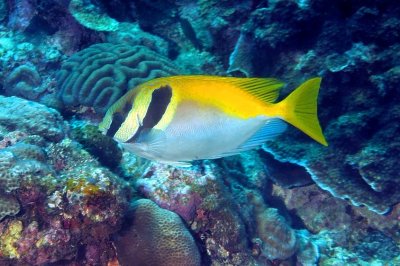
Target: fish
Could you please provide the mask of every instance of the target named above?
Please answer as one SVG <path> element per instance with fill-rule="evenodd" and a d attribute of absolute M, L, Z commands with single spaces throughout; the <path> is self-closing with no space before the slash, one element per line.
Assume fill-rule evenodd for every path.
<path fill-rule="evenodd" d="M 183 75 L 158 78 L 145 82 L 130 90 L 110 107 L 99 125 L 99 129 L 106 135 L 115 139 L 126 150 L 144 158 L 167 164 L 181 166 L 189 166 L 195 160 L 215 159 L 238 154 L 245 151 L 257 148 L 267 141 L 273 139 L 285 131 L 289 123 L 322 145 L 327 146 L 328 144 L 323 134 L 317 115 L 317 101 L 321 81 L 320 77 L 311 78 L 303 83 L 283 100 L 276 102 L 284 83 L 274 78 L 248 78 L 195 75 Z"/>

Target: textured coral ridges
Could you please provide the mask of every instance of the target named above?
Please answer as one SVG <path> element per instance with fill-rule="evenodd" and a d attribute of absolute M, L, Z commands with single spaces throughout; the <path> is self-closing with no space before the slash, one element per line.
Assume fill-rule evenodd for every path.
<path fill-rule="evenodd" d="M 128 90 L 147 80 L 159 77 L 177 74 L 179 71 L 168 58 L 154 52 L 144 46 L 131 46 L 124 44 L 101 43 L 93 45 L 75 54 L 64 63 L 58 74 L 58 81 L 59 93 L 62 100 L 67 106 L 76 106 L 80 104 L 85 106 L 94 107 L 97 112 L 104 114 L 108 107 L 112 104 Z"/>
<path fill-rule="evenodd" d="M 7 77 L 5 81 L 6 93 L 9 95 L 13 95 L 30 99 L 30 100 L 34 100 L 38 99 L 39 95 L 44 92 L 44 88 L 38 88 L 41 82 L 41 78 L 39 74 L 34 65 L 22 65 L 12 70 L 12 71 Z"/>
<path fill-rule="evenodd" d="M 115 242 L 120 263 L 127 266 L 135 264 L 144 266 L 159 265 L 173 266 L 177 265 L 186 266 L 191 266 L 200 265 L 200 255 L 196 245 L 191 235 L 178 215 L 174 213 L 159 207 L 152 201 L 145 199 L 136 200 L 132 205 L 133 215 L 130 222 L 131 227 L 126 230 Z"/>

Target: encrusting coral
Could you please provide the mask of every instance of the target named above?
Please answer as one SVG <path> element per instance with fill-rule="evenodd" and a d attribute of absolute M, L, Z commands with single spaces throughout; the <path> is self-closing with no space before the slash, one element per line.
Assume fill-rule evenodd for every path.
<path fill-rule="evenodd" d="M 116 141 L 102 134 L 96 126 L 87 124 L 83 122 L 74 121 L 71 125 L 72 127 L 71 134 L 71 138 L 77 141 L 93 156 L 98 159 L 101 164 L 108 167 L 113 168 L 117 167 L 122 157 L 122 153 Z"/>
<path fill-rule="evenodd" d="M 277 259 L 282 260 L 288 259 L 296 253 L 298 249 L 298 241 L 296 233 L 289 225 L 285 218 L 279 214 L 277 209 L 267 207 L 260 195 L 253 193 L 248 193 L 249 200 L 253 205 L 256 224 L 256 234 L 260 237 L 252 241 L 256 243 L 260 246 L 261 253 L 266 257 L 271 260 Z"/>
<path fill-rule="evenodd" d="M 60 114 L 54 110 L 43 105 L 25 100 L 15 97 L 8 97 L 0 96 L 0 125 L 11 131 L 16 128 L 24 132 L 28 132 L 32 135 L 39 135 L 47 140 L 56 141 L 60 140 L 66 135 L 63 129 L 64 123 Z"/>
<path fill-rule="evenodd" d="M 68 9 L 74 18 L 82 25 L 90 29 L 101 31 L 114 31 L 118 29 L 118 21 L 110 17 L 106 14 L 97 6 L 87 1 L 77 0 L 72 0 L 69 4 Z"/>
<path fill-rule="evenodd" d="M 20 210 L 20 206 L 18 201 L 14 196 L 6 194 L 4 195 L 1 194 L 1 191 L 0 193 L 0 219 L 1 221 L 4 217 L 9 216 L 16 215 Z"/>
<path fill-rule="evenodd" d="M 15 97 L 0 97 L 0 264 L 44 265 L 63 261 L 82 262 L 93 265 L 104 265 L 115 259 L 115 252 L 111 244 L 111 235 L 119 229 L 127 202 L 127 196 L 124 189 L 124 182 L 106 168 L 100 166 L 97 160 L 84 150 L 80 144 L 65 137 L 66 127 L 58 112 L 39 104 Z"/>
<path fill-rule="evenodd" d="M 192 236 L 178 215 L 170 211 L 160 208 L 153 202 L 147 199 L 140 199 L 132 203 L 132 214 L 128 221 L 129 225 L 114 242 L 117 252 L 119 260 L 122 266 L 127 266 L 135 264 L 146 266 L 159 266 L 163 265 L 168 266 L 193 266 L 200 265 L 201 261 L 199 252 Z"/>
<path fill-rule="evenodd" d="M 63 63 L 62 67 L 58 74 L 58 79 L 59 95 L 66 106 L 71 106 L 82 105 L 92 107 L 99 113 L 105 113 L 109 106 L 112 104 L 128 90 L 132 89 L 137 85 L 151 79 L 164 76 L 173 75 L 179 73 L 179 68 L 172 63 L 169 59 L 152 51 L 144 46 L 131 46 L 123 44 L 102 43 L 93 45 L 75 54 Z"/>

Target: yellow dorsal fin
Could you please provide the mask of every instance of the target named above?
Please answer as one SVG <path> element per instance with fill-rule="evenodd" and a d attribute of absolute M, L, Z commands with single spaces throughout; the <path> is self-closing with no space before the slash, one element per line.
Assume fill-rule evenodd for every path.
<path fill-rule="evenodd" d="M 229 83 L 240 88 L 245 91 L 251 94 L 261 100 L 265 102 L 271 103 L 275 102 L 279 95 L 279 89 L 285 84 L 277 79 L 271 78 L 249 78 L 227 77 L 214 76 L 200 75 L 189 75 L 187 76 L 174 76 L 165 78 L 161 78 L 158 80 L 184 80 L 205 81 L 220 82 Z"/>
<path fill-rule="evenodd" d="M 269 78 L 226 78 L 237 86 L 258 98 L 259 99 L 265 102 L 271 103 L 275 102 L 279 95 L 279 89 L 285 84 L 277 79 Z"/>

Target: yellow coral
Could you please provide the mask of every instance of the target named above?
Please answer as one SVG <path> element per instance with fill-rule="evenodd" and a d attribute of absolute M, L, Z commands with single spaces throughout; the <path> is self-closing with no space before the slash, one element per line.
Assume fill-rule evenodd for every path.
<path fill-rule="evenodd" d="M 69 191 L 81 193 L 88 196 L 93 196 L 97 195 L 101 192 L 99 186 L 96 186 L 98 185 L 88 183 L 87 181 L 82 178 L 78 179 L 76 179 L 70 178 L 72 179 L 68 179 L 66 183 L 66 186 Z"/>
<path fill-rule="evenodd" d="M 0 235 L 0 252 L 4 257 L 13 258 L 19 258 L 20 256 L 17 249 L 15 245 L 19 239 L 20 239 L 23 228 L 22 222 L 18 220 L 15 220 L 10 223 L 4 233 Z"/>

